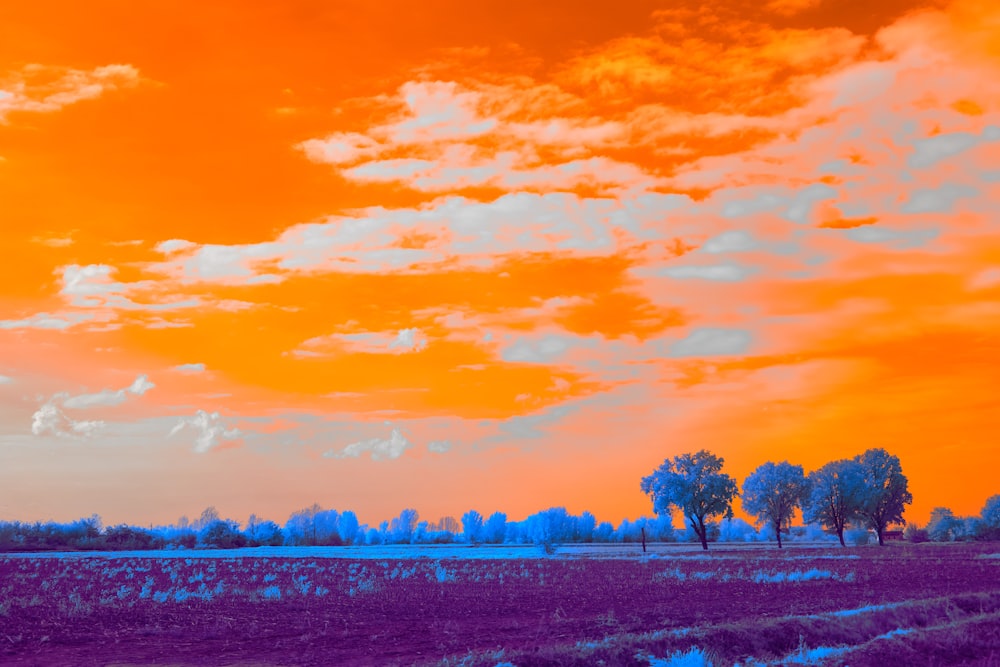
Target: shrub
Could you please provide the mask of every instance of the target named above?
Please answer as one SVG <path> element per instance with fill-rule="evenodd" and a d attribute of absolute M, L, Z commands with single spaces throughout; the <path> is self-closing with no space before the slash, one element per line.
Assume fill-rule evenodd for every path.
<path fill-rule="evenodd" d="M 903 535 L 905 540 L 912 543 L 921 543 L 928 542 L 930 539 L 929 535 L 926 529 L 920 528 L 915 524 L 911 523 L 907 523 L 904 529 Z"/>
<path fill-rule="evenodd" d="M 238 529 L 234 522 L 226 520 L 217 520 L 212 522 L 202 529 L 198 536 L 199 541 L 206 546 L 218 548 L 238 548 L 246 546 L 247 542 L 246 538 Z"/>
<path fill-rule="evenodd" d="M 845 531 L 845 540 L 856 546 L 861 546 L 868 545 L 870 541 L 870 531 L 864 528 L 852 528 L 852 529 Z"/>

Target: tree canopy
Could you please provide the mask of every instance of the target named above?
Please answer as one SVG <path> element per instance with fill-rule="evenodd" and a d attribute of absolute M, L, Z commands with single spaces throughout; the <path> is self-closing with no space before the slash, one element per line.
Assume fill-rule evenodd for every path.
<path fill-rule="evenodd" d="M 844 531 L 848 523 L 859 518 L 860 507 L 864 492 L 864 473 L 860 463 L 855 460 L 844 459 L 830 462 L 809 474 L 808 478 L 811 489 L 804 510 L 803 517 L 806 522 L 816 522 L 836 531 L 841 545 L 845 547 Z"/>
<path fill-rule="evenodd" d="M 902 522 L 905 506 L 912 503 L 912 496 L 908 489 L 908 479 L 903 475 L 900 461 L 897 457 L 880 448 L 874 448 L 866 451 L 854 459 L 862 466 L 863 484 L 864 489 L 859 506 L 860 514 L 876 533 L 880 545 L 884 545 L 883 535 L 888 524 Z"/>
<path fill-rule="evenodd" d="M 795 509 L 802 506 L 808 495 L 809 486 L 805 478 L 802 466 L 785 461 L 776 464 L 772 462 L 764 463 L 748 476 L 744 482 L 741 495 L 743 508 L 750 514 L 757 517 L 761 523 L 769 524 L 773 527 L 779 548 L 782 548 L 781 535 L 781 527 L 788 523 Z"/>
<path fill-rule="evenodd" d="M 674 508 L 680 509 L 700 540 L 704 551 L 708 549 L 706 521 L 714 517 L 733 517 L 732 503 L 738 492 L 737 485 L 734 479 L 721 471 L 724 459 L 704 450 L 693 453 L 686 453 L 664 461 L 655 472 L 641 480 L 641 490 L 651 497 L 655 514 L 670 514 Z"/>

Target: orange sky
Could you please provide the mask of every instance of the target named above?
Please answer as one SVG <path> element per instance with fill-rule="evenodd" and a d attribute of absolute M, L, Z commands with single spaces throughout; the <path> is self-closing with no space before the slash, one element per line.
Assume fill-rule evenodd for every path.
<path fill-rule="evenodd" d="M 1000 10 L 985 0 L 925 3 L 810 0 L 590 3 L 295 1 L 268 8 L 222 0 L 143 7 L 117 0 L 76 3 L 42 0 L 0 8 L 0 435 L 0 519 L 66 520 L 97 512 L 108 522 L 163 523 L 211 505 L 241 521 L 251 512 L 278 520 L 311 503 L 355 512 L 371 525 L 414 506 L 424 518 L 503 510 L 514 520 L 556 504 L 615 522 L 652 511 L 638 483 L 667 457 L 703 448 L 719 453 L 739 482 L 766 460 L 799 462 L 806 470 L 879 446 L 899 455 L 915 500 L 906 518 L 923 523 L 935 505 L 974 515 L 998 491 L 1000 313 Z"/>

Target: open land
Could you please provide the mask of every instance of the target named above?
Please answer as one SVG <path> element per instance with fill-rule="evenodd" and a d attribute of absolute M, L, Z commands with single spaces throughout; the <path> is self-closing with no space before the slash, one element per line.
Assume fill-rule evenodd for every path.
<path fill-rule="evenodd" d="M 637 544 L 606 548 L 568 545 L 551 554 L 525 547 L 432 549 L 427 547 L 161 552 L 117 554 L 0 554 L 0 663 L 7 665 L 465 665 L 667 665 L 671 656 L 688 658 L 684 664 L 747 665 L 779 664 L 860 665 L 1000 665 L 1000 549 L 990 544 L 912 545 L 770 548 L 717 544 L 707 553 L 677 545 L 655 546 L 643 557 Z"/>

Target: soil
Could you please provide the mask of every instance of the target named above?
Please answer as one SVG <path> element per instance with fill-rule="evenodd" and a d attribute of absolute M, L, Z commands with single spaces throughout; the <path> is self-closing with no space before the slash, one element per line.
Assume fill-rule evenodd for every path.
<path fill-rule="evenodd" d="M 392 665 L 435 664 L 444 657 L 500 648 L 530 649 L 556 643 L 599 640 L 605 635 L 846 609 L 867 605 L 1000 589 L 1000 558 L 976 558 L 981 546 L 889 546 L 762 553 L 717 549 L 700 558 L 620 559 L 556 558 L 537 560 L 412 560 L 366 561 L 272 558 L 199 559 L 107 558 L 40 559 L 0 557 L 0 662 L 5 665 Z M 766 581 L 778 573 L 800 573 L 801 581 Z"/>

